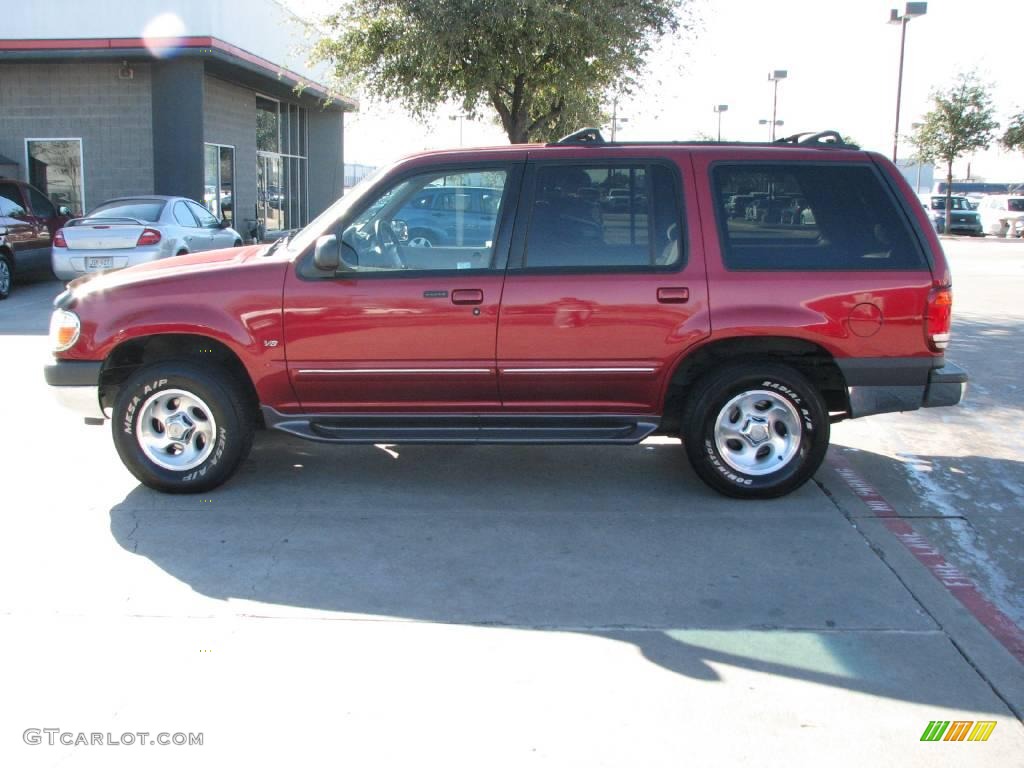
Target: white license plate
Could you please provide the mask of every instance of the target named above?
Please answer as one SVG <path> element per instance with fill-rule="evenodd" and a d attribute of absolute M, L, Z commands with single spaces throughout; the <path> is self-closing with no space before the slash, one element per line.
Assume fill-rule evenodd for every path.
<path fill-rule="evenodd" d="M 111 269 L 113 266 L 113 257 L 93 257 L 86 259 L 86 268 L 90 270 Z"/>

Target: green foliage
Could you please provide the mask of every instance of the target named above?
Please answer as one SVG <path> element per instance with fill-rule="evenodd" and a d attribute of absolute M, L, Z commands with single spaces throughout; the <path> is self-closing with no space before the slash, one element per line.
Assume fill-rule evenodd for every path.
<path fill-rule="evenodd" d="M 988 88 L 980 82 L 974 72 L 960 75 L 955 85 L 947 92 L 933 91 L 932 96 L 933 107 L 926 115 L 922 124 L 910 138 L 919 156 L 926 161 L 944 161 L 950 166 L 958 157 L 990 147 L 999 124 L 994 120 L 994 110 Z"/>
<path fill-rule="evenodd" d="M 552 139 L 587 125 L 602 123 L 601 99 L 610 90 L 629 92 L 656 38 L 679 29 L 682 9 L 690 0 L 377 0 L 345 0 L 340 11 L 326 19 L 330 35 L 315 48 L 314 57 L 331 62 L 340 81 L 366 89 L 376 98 L 399 100 L 421 118 L 444 102 L 455 100 L 472 117 L 493 109 L 512 143 Z"/>
<path fill-rule="evenodd" d="M 1024 150 L 1024 111 L 1015 115 L 1010 118 L 1010 124 L 1000 140 L 1001 145 L 1008 150 L 1015 151 L 1020 151 Z"/>
<path fill-rule="evenodd" d="M 932 110 L 927 113 L 922 124 L 910 138 L 917 151 L 918 162 L 945 162 L 947 170 L 947 187 L 945 209 L 945 233 L 950 231 L 953 162 L 963 155 L 988 148 L 994 139 L 998 124 L 994 118 L 994 110 L 989 90 L 973 72 L 961 74 L 952 88 L 945 92 L 934 90 L 931 96 L 933 104 Z"/>

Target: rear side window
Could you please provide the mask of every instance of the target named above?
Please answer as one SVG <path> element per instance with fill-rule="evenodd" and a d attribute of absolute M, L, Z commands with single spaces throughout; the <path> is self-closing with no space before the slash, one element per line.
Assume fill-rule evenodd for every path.
<path fill-rule="evenodd" d="M 525 254 L 525 268 L 580 268 L 584 269 L 678 267 L 683 263 L 680 200 L 672 171 L 661 165 L 644 164 L 587 167 L 576 164 L 549 164 L 538 168 Z"/>
<path fill-rule="evenodd" d="M 154 222 L 158 221 L 165 205 L 163 200 L 143 200 L 126 200 L 112 201 L 102 204 L 88 214 L 88 218 L 127 218 L 136 219 L 147 222 Z"/>
<path fill-rule="evenodd" d="M 926 268 L 926 263 L 902 213 L 873 169 L 868 167 L 792 163 L 765 165 L 717 165 L 712 172 L 722 239 L 723 258 L 727 268 L 742 270 L 861 270 Z"/>
<path fill-rule="evenodd" d="M 193 228 L 198 228 L 198 223 L 183 201 L 177 201 L 172 210 L 173 215 L 177 223 L 182 226 Z"/>

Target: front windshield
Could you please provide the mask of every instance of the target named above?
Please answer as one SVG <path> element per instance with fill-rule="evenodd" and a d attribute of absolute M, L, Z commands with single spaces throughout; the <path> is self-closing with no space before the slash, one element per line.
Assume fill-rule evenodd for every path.
<path fill-rule="evenodd" d="M 350 208 L 361 200 L 372 186 L 374 182 L 386 172 L 391 170 L 395 165 L 389 165 L 377 169 L 362 179 L 340 198 L 290 239 L 286 246 L 288 252 L 294 254 L 303 252 L 322 235 Z"/>
<path fill-rule="evenodd" d="M 951 210 L 972 210 L 966 198 L 954 197 L 951 200 Z M 932 207 L 934 210 L 945 211 L 945 197 L 934 197 L 932 200 Z"/>
<path fill-rule="evenodd" d="M 1007 200 L 1007 210 L 1014 212 L 1024 212 L 1024 198 L 1015 198 Z"/>

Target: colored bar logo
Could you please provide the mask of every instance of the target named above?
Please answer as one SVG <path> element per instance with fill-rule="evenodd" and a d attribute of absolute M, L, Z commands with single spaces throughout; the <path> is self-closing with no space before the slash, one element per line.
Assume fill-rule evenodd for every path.
<path fill-rule="evenodd" d="M 998 721 L 930 721 L 919 740 L 924 741 L 988 741 Z"/>

